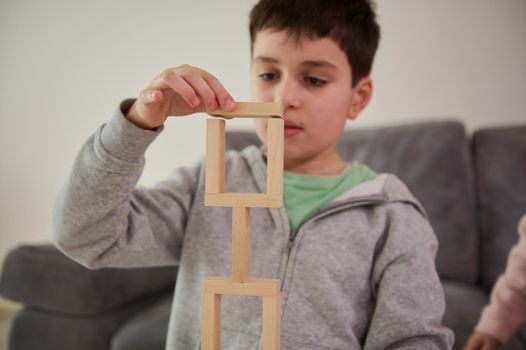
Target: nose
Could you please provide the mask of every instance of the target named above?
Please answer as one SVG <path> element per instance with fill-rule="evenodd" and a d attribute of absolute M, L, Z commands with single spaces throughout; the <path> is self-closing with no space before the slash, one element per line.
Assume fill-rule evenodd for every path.
<path fill-rule="evenodd" d="M 300 103 L 300 93 L 298 84 L 294 80 L 289 78 L 283 77 L 280 82 L 275 92 L 275 102 L 278 102 L 282 104 L 284 108 L 295 108 L 299 107 Z"/>

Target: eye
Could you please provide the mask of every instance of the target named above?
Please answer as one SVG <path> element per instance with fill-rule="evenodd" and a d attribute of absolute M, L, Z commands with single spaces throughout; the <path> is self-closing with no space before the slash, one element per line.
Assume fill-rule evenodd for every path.
<path fill-rule="evenodd" d="M 271 81 L 276 79 L 277 78 L 277 74 L 275 73 L 263 73 L 258 75 L 263 81 Z"/>
<path fill-rule="evenodd" d="M 319 87 L 323 86 L 328 82 L 325 80 L 314 77 L 307 76 L 309 77 L 305 77 L 304 80 L 307 84 L 315 87 Z"/>

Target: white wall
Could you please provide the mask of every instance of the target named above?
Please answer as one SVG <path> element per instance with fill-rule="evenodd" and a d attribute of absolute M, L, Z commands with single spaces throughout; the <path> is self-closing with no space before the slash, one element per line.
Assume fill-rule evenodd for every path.
<path fill-rule="evenodd" d="M 0 0 L 0 142 L 1 162 L 0 185 L 0 262 L 9 248 L 22 243 L 49 242 L 51 235 L 51 211 L 54 199 L 67 175 L 78 148 L 95 128 L 110 118 L 119 101 L 123 98 L 136 95 L 154 76 L 167 67 L 187 63 L 203 67 L 216 75 L 238 100 L 248 100 L 249 44 L 247 26 L 247 15 L 253 0 L 192 1 L 160 0 L 144 1 Z M 465 122 L 469 130 L 490 125 L 513 124 L 526 121 L 526 2 L 522 0 L 441 0 L 409 0 L 383 1 L 377 6 L 383 34 L 373 73 L 376 91 L 372 103 L 355 124 L 360 127 L 455 116 Z M 174 166 L 190 163 L 204 151 L 204 116 L 169 120 L 165 131 L 147 152 L 147 167 L 141 183 L 149 184 L 166 176 Z M 249 127 L 250 123 L 236 121 L 233 127 Z"/>
<path fill-rule="evenodd" d="M 526 1 L 522 0 L 404 0 L 392 1 L 382 0 L 378 9 L 383 35 L 373 73 L 377 87 L 375 99 L 363 116 L 369 122 L 376 124 L 393 121 L 412 120 L 419 117 L 434 115 L 445 115 L 456 116 L 464 121 L 470 130 L 491 125 L 499 125 L 526 121 Z"/>

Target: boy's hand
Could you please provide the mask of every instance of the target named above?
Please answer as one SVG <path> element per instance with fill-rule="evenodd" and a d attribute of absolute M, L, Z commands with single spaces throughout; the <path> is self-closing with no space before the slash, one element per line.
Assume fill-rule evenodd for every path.
<path fill-rule="evenodd" d="M 483 333 L 478 332 L 474 332 L 469 338 L 467 343 L 464 348 L 464 350 L 493 350 L 497 349 L 501 345 L 499 341 L 491 336 Z"/>
<path fill-rule="evenodd" d="M 205 111 L 213 111 L 220 107 L 227 111 L 235 110 L 235 103 L 233 98 L 216 78 L 209 73 L 201 69 L 187 65 L 183 65 L 175 68 L 171 68 L 164 71 L 151 82 L 141 93 L 129 110 L 126 117 L 140 128 L 152 129 L 162 125 L 168 116 L 182 116 Z"/>

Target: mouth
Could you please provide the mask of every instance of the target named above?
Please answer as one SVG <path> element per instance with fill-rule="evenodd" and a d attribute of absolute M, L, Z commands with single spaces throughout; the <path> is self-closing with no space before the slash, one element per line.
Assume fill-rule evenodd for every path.
<path fill-rule="evenodd" d="M 303 128 L 300 124 L 288 119 L 284 119 L 284 133 L 285 137 L 288 137 L 296 135 L 301 132 Z"/>

